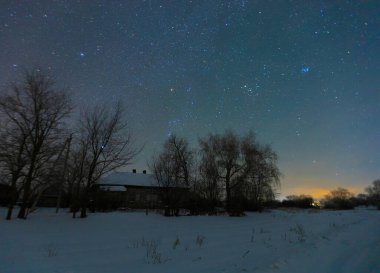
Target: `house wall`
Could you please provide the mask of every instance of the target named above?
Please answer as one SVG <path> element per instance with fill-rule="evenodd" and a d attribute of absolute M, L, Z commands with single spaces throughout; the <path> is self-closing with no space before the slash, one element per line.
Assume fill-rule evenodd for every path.
<path fill-rule="evenodd" d="M 159 187 L 147 186 L 137 186 L 125 185 L 126 191 L 112 190 L 112 185 L 103 184 L 102 187 L 109 190 L 103 190 L 99 189 L 93 196 L 93 201 L 94 209 L 102 211 L 114 210 L 123 208 L 126 209 L 164 209 L 164 206 L 162 202 L 162 197 L 168 194 L 168 189 Z M 180 198 L 177 201 L 179 206 L 183 206 L 189 197 L 189 190 L 184 188 L 170 188 L 171 194 L 174 194 Z"/>
<path fill-rule="evenodd" d="M 128 187 L 126 193 L 125 201 L 126 207 L 131 208 L 149 208 L 151 209 L 156 208 L 160 208 L 161 206 L 160 195 L 160 189 L 158 188 L 142 187 Z"/>
<path fill-rule="evenodd" d="M 143 209 L 150 208 L 148 209 L 161 208 L 160 193 L 160 188 L 148 187 L 128 186 L 126 191 L 99 191 L 94 194 L 93 202 L 96 210 L 105 211 L 109 210 L 113 210 L 122 208 Z"/>

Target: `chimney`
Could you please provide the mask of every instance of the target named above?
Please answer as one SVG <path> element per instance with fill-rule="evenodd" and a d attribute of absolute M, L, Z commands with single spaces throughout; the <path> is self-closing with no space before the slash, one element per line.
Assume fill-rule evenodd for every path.
<path fill-rule="evenodd" d="M 146 174 L 146 170 L 143 170 L 143 174 Z"/>
<path fill-rule="evenodd" d="M 136 169 L 133 169 L 132 172 L 135 173 L 136 173 Z"/>

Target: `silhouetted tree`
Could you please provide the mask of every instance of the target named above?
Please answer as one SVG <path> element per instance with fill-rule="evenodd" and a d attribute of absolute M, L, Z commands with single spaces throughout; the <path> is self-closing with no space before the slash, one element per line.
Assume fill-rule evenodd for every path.
<path fill-rule="evenodd" d="M 324 208 L 331 209 L 351 209 L 353 208 L 353 204 L 350 200 L 353 196 L 353 194 L 346 189 L 340 187 L 336 189 L 331 191 L 330 190 L 330 194 L 326 195 L 324 199 L 320 201 L 323 204 Z"/>
<path fill-rule="evenodd" d="M 156 157 L 154 157 L 150 165 L 150 168 L 154 176 L 158 186 L 162 188 L 161 199 L 165 208 L 165 216 L 179 215 L 178 214 L 180 206 L 184 198 L 183 193 L 190 189 L 191 180 L 190 171 L 193 165 L 193 153 L 190 149 L 187 142 L 184 138 L 180 138 L 173 134 L 164 142 L 163 151 Z"/>
<path fill-rule="evenodd" d="M 199 140 L 201 160 L 200 165 L 200 177 L 203 182 L 205 192 L 207 197 L 213 200 L 220 197 L 225 192 L 226 210 L 232 215 L 241 215 L 245 206 L 256 210 L 261 208 L 264 202 L 273 200 L 275 195 L 275 189 L 279 184 L 280 172 L 277 166 L 277 154 L 273 151 L 269 145 L 262 146 L 257 143 L 252 132 L 241 138 L 231 131 L 226 131 L 223 135 L 211 134 L 207 137 Z"/>
<path fill-rule="evenodd" d="M 198 168 L 199 174 L 199 179 L 197 179 L 194 191 L 199 198 L 200 199 L 195 201 L 199 204 L 198 211 L 201 212 L 215 213 L 215 209 L 219 204 L 223 195 L 223 186 L 220 180 L 218 168 L 214 153 L 213 153 L 212 149 L 209 149 L 208 144 L 200 142 L 201 149 L 200 152 L 201 156 Z"/>
<path fill-rule="evenodd" d="M 357 194 L 357 195 L 350 198 L 350 201 L 354 207 L 363 206 L 368 206 L 369 204 L 368 195 L 361 193 Z"/>
<path fill-rule="evenodd" d="M 376 206 L 377 206 L 378 209 L 380 209 L 380 180 L 374 180 L 372 186 L 366 187 L 366 191 L 368 195 L 368 200 L 369 204 Z"/>
<path fill-rule="evenodd" d="M 287 196 L 285 200 L 282 201 L 282 205 L 285 207 L 289 207 L 306 208 L 312 208 L 313 206 L 314 199 L 311 196 L 307 195 L 289 195 L 291 196 Z"/>
<path fill-rule="evenodd" d="M 242 197 L 246 200 L 248 208 L 254 210 L 261 210 L 264 203 L 275 199 L 275 189 L 279 186 L 281 173 L 280 172 L 277 165 L 277 155 L 268 144 L 263 146 L 256 142 L 253 133 L 248 133 L 242 140 L 241 148 L 244 161 L 243 170 L 239 179 L 243 185 L 239 186 L 242 190 Z"/>
<path fill-rule="evenodd" d="M 65 182 L 65 178 L 67 170 L 65 168 L 65 160 L 64 153 L 66 146 L 67 141 L 63 142 L 60 142 L 56 149 L 56 155 L 50 160 L 45 162 L 43 168 L 41 168 L 41 172 L 39 173 L 36 185 L 33 188 L 33 197 L 31 200 L 29 212 L 35 211 L 37 204 L 39 204 L 42 195 L 47 191 L 52 190 L 56 191 L 64 187 Z"/>
<path fill-rule="evenodd" d="M 199 140 L 201 157 L 210 161 L 204 167 L 207 171 L 215 177 L 208 181 L 209 185 L 216 186 L 220 183 L 225 191 L 226 210 L 229 211 L 231 207 L 231 189 L 236 185 L 234 182 L 243 168 L 243 162 L 240 150 L 240 138 L 233 131 L 227 131 L 223 134 L 211 134 L 207 137 Z M 218 177 L 218 183 L 212 179 Z"/>
<path fill-rule="evenodd" d="M 13 84 L 9 92 L 0 98 L 0 110 L 4 116 L 5 132 L 3 129 L 1 134 L 6 140 L 2 145 L 10 144 L 5 148 L 0 156 L 2 161 L 7 167 L 8 172 L 11 178 L 11 185 L 13 190 L 12 197 L 12 201 L 9 206 L 7 218 L 11 218 L 12 209 L 19 193 L 22 192 L 22 201 L 20 210 L 18 216 L 20 218 L 26 218 L 27 214 L 27 209 L 32 201 L 33 193 L 41 177 L 48 172 L 47 168 L 48 162 L 54 160 L 62 143 L 61 138 L 64 118 L 68 116 L 71 111 L 70 102 L 66 93 L 56 88 L 51 78 L 37 70 L 32 72 L 27 72 L 24 77 L 20 82 Z"/>
<path fill-rule="evenodd" d="M 18 198 L 19 194 L 22 189 L 22 179 L 24 174 L 23 172 L 27 164 L 26 151 L 26 143 L 27 135 L 21 133 L 20 129 L 9 123 L 6 124 L 2 124 L 0 128 L 0 139 L 2 140 L 0 143 L 0 160 L 2 172 L 1 173 L 3 183 L 9 185 L 10 189 L 8 193 L 10 196 L 8 199 L 8 209 L 6 219 L 11 221 L 13 208 Z M 2 106 L 4 101 L 0 97 L 0 111 L 4 109 Z"/>
<path fill-rule="evenodd" d="M 76 182 L 72 186 L 73 195 L 72 202 L 74 210 L 81 209 L 81 218 L 87 217 L 87 209 L 89 205 L 91 191 L 93 190 L 97 182 L 101 176 L 118 168 L 130 164 L 131 160 L 138 154 L 139 150 L 133 147 L 132 137 L 126 122 L 123 118 L 124 112 L 120 103 L 112 107 L 108 107 L 105 105 L 96 105 L 93 109 L 83 112 L 79 122 L 79 135 L 75 136 L 73 145 L 72 158 L 74 158 L 74 163 L 71 169 L 75 175 L 72 179 Z"/>

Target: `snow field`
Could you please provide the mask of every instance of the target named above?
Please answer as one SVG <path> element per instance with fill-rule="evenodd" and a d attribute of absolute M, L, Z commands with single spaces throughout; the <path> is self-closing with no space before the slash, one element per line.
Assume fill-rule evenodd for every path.
<path fill-rule="evenodd" d="M 72 219 L 70 214 L 63 212 L 56 214 L 51 209 L 44 209 L 33 214 L 26 220 L 0 221 L 0 273 L 125 273 L 156 272 L 160 273 L 189 272 L 215 273 L 228 272 L 283 272 L 295 273 L 300 272 L 333 273 L 380 273 L 380 211 L 372 210 L 337 211 L 289 210 L 278 210 L 262 213 L 248 213 L 246 217 L 210 216 L 192 216 L 168 218 L 155 214 L 115 212 L 90 214 L 87 219 Z M 1 208 L 0 213 L 5 216 L 5 210 Z"/>

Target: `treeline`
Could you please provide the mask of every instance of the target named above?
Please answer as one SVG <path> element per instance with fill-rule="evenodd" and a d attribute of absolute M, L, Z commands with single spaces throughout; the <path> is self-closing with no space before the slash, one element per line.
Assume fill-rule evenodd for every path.
<path fill-rule="evenodd" d="M 75 218 L 78 212 L 81 218 L 85 218 L 93 196 L 98 189 L 97 183 L 102 176 L 120 167 L 128 165 L 141 149 L 134 145 L 122 106 L 118 103 L 110 107 L 106 105 L 97 105 L 80 110 L 74 107 L 67 92 L 58 88 L 48 75 L 36 70 L 25 74 L 18 82 L 11 84 L 10 88 L 0 96 L 0 198 L 6 197 L 7 212 L 6 219 L 11 220 L 15 206 L 19 206 L 18 218 L 26 219 L 29 213 L 33 211 L 44 193 L 52 189 L 59 193 L 55 204 L 57 212 L 61 206 L 69 207 Z M 150 168 L 158 186 L 162 188 L 161 200 L 164 207 L 165 215 L 178 215 L 181 208 L 186 208 L 193 214 L 215 214 L 223 210 L 233 216 L 242 216 L 245 210 L 260 211 L 266 206 L 282 206 L 311 207 L 315 206 L 314 200 L 309 196 L 290 196 L 280 204 L 275 199 L 281 176 L 277 163 L 277 155 L 270 146 L 259 143 L 252 132 L 240 135 L 228 130 L 220 134 L 210 134 L 199 139 L 197 147 L 190 147 L 187 139 L 173 135 L 169 136 L 159 153 L 150 160 Z M 359 205 L 374 205 L 380 208 L 380 179 L 366 189 L 366 194 L 355 196 L 341 187 L 333 191 L 321 201 L 321 206 L 328 208 L 346 209 Z"/>
<path fill-rule="evenodd" d="M 255 138 L 253 133 L 240 136 L 229 130 L 221 134 L 211 134 L 199 139 L 197 148 L 190 148 L 187 140 L 172 134 L 164 144 L 161 152 L 151 160 L 150 168 L 159 186 L 163 188 L 162 201 L 165 207 L 165 215 L 169 216 L 178 214 L 180 208 L 186 208 L 193 214 L 215 214 L 222 210 L 233 216 L 243 215 L 244 210 L 262 210 L 265 204 L 274 200 L 280 181 L 281 174 L 277 165 L 277 155 L 269 145 L 262 145 Z"/>
<path fill-rule="evenodd" d="M 0 176 L 2 185 L 7 185 L 8 207 L 6 219 L 11 220 L 13 209 L 17 203 L 20 207 L 17 218 L 27 219 L 28 213 L 34 210 L 42 194 L 47 190 L 53 188 L 59 191 L 59 196 L 57 202 L 57 212 L 63 201 L 70 207 L 74 217 L 80 210 L 80 217 L 86 217 L 91 193 L 94 189 L 95 184 L 101 176 L 119 167 L 128 164 L 138 151 L 133 145 L 122 107 L 119 103 L 110 107 L 104 105 L 98 105 L 81 110 L 78 114 L 79 118 L 75 120 L 70 117 L 73 113 L 80 110 L 74 108 L 67 92 L 59 89 L 48 75 L 38 70 L 30 72 L 26 72 L 23 78 L 11 85 L 9 89 L 0 96 Z"/>
<path fill-rule="evenodd" d="M 338 188 L 332 191 L 321 200 L 321 207 L 328 209 L 352 209 L 359 206 L 375 206 L 380 210 L 380 180 L 375 180 L 372 184 L 365 189 L 365 193 L 361 193 L 356 196 L 348 190 L 344 188 Z"/>
<path fill-rule="evenodd" d="M 7 212 L 6 219 L 12 219 L 14 207 L 19 206 L 18 218 L 26 219 L 29 213 L 35 210 L 43 194 L 51 190 L 59 193 L 55 204 L 57 213 L 60 207 L 70 207 L 74 219 L 79 212 L 81 218 L 85 218 L 92 198 L 98 190 L 97 183 L 102 176 L 120 167 L 128 165 L 141 149 L 135 147 L 127 124 L 122 106 L 118 103 L 109 107 L 102 105 L 79 109 L 75 108 L 67 92 L 58 88 L 50 76 L 38 70 L 27 73 L 0 95 L 0 185 L 6 197 Z M 251 132 L 241 137 L 230 130 L 222 134 L 211 134 L 199 140 L 197 148 L 190 148 L 187 140 L 173 135 L 169 137 L 163 147 L 162 152 L 152 159 L 150 166 L 158 185 L 163 188 L 162 200 L 165 210 L 165 215 L 177 215 L 180 208 L 188 208 L 193 214 L 208 213 L 216 213 L 222 209 L 233 215 L 242 215 L 244 210 L 261 210 L 266 202 L 274 201 L 280 177 L 280 172 L 277 166 L 277 155 L 269 145 L 260 145 Z"/>
<path fill-rule="evenodd" d="M 355 196 L 355 195 L 348 190 L 344 188 L 338 187 L 337 189 L 331 190 L 329 194 L 325 195 L 324 198 L 317 202 L 309 195 L 292 195 L 288 196 L 281 202 L 277 201 L 277 206 L 287 207 L 306 208 L 313 208 L 336 209 L 352 209 L 356 207 L 363 206 L 372 206 L 376 207 L 380 210 L 380 180 L 375 180 L 372 184 L 365 189 L 365 193 L 360 193 Z"/>

